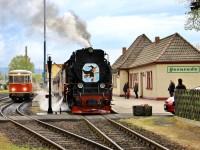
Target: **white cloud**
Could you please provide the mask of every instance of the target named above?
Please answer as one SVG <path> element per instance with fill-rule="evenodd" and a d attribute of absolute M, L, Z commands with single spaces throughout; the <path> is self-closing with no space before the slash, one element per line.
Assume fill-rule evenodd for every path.
<path fill-rule="evenodd" d="M 113 16 L 115 17 L 109 16 L 104 16 L 95 18 L 95 19 L 88 22 L 89 27 L 89 31 L 94 35 L 99 36 L 117 38 L 117 37 L 122 39 L 125 38 L 133 37 L 135 35 L 139 36 L 138 35 L 143 33 L 153 35 L 157 34 L 160 35 L 166 35 L 179 31 L 183 31 L 184 29 L 184 16 L 169 16 L 166 14 L 159 14 L 161 15 L 141 16 Z"/>
<path fill-rule="evenodd" d="M 2 35 L 0 35 L 0 54 L 1 56 L 4 52 L 4 41 Z"/>
<path fill-rule="evenodd" d="M 0 36 L 0 56 L 1 60 L 0 58 L 0 64 L 3 64 L 2 63 L 3 59 L 1 59 L 5 57 L 5 45 L 4 40 L 1 34 Z M 0 66 L 1 66 L 1 65 L 0 65 Z"/>
<path fill-rule="evenodd" d="M 113 63 L 121 54 L 121 47 L 125 46 L 129 47 L 136 37 L 144 33 L 153 41 L 155 36 L 159 36 L 162 38 L 171 34 L 178 32 L 187 40 L 192 43 L 199 43 L 199 36 L 196 31 L 184 31 L 185 16 L 184 12 L 186 7 L 183 8 L 182 0 L 168 0 L 166 1 L 156 0 L 149 2 L 149 0 L 142 1 L 138 0 L 130 1 L 132 0 L 82 0 L 84 1 L 76 0 L 49 0 L 58 6 L 59 16 L 63 16 L 63 14 L 69 10 L 73 10 L 80 18 L 85 18 L 89 31 L 91 34 L 91 44 L 96 48 L 102 48 L 109 54 L 111 63 Z M 0 56 L 7 56 L 0 59 L 0 64 L 2 61 L 4 66 L 8 64 L 13 56 L 24 54 L 24 48 L 26 44 L 28 47 L 28 53 L 36 67 L 43 68 L 43 28 L 38 28 L 36 33 L 32 31 L 33 24 L 28 23 L 28 27 L 32 29 L 28 33 L 25 33 L 24 28 L 20 26 L 23 24 L 17 24 L 24 30 L 20 31 L 9 27 L 13 31 L 2 33 L 7 35 L 0 36 Z M 63 63 L 69 58 L 72 52 L 81 47 L 74 43 L 70 43 L 70 41 L 54 33 L 47 28 L 47 54 L 51 54 L 53 60 L 57 63 Z M 16 14 L 23 14 L 27 11 L 27 15 L 19 15 L 19 20 L 25 21 L 25 25 L 27 25 L 26 19 L 27 21 L 42 6 L 43 0 L 35 1 L 31 0 L 23 4 L 20 0 L 14 0 L 17 7 L 17 9 L 12 11 Z M 4 9 L 5 14 L 10 14 L 6 17 L 8 22 L 12 24 L 13 22 L 13 16 L 11 12 L 7 13 L 8 9 Z M 40 14 L 40 17 L 35 19 L 40 20 L 44 18 Z M 0 8 L 4 8 L 3 4 Z M 8 2 L 5 0 L 1 1 L 4 2 Z M 6 5 L 10 9 L 14 7 L 9 7 Z M 7 37 L 4 40 L 3 37 Z"/>

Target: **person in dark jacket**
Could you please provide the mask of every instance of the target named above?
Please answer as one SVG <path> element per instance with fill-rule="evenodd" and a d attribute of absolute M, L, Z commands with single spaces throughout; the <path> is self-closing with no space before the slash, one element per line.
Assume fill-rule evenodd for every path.
<path fill-rule="evenodd" d="M 134 84 L 134 92 L 137 99 L 138 97 L 138 84 L 137 79 Z"/>
<path fill-rule="evenodd" d="M 128 82 L 124 84 L 123 91 L 124 91 L 125 99 L 127 98 L 128 100 L 129 96 L 129 92 L 128 94 L 129 86 Z"/>
<path fill-rule="evenodd" d="M 174 95 L 175 85 L 173 81 L 171 79 L 170 82 L 168 89 L 170 96 L 171 97 L 175 96 Z"/>
<path fill-rule="evenodd" d="M 178 80 L 178 86 L 177 84 L 176 89 L 186 89 L 186 86 L 182 83 L 182 79 L 180 77 Z"/>

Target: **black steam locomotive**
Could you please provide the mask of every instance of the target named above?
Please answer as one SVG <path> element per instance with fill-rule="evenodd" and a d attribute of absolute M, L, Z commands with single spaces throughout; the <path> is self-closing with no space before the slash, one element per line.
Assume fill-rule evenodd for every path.
<path fill-rule="evenodd" d="M 111 111 L 112 89 L 112 80 L 111 67 L 109 61 L 104 57 L 107 55 L 103 50 L 99 49 L 94 49 L 90 47 L 74 51 L 70 58 L 70 59 L 65 62 L 62 69 L 54 80 L 54 89 L 57 89 L 58 94 L 62 94 L 68 105 L 72 113 L 110 113 Z"/>

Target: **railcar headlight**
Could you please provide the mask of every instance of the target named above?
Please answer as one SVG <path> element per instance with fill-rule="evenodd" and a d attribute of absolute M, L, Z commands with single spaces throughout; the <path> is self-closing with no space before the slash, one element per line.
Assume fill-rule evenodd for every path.
<path fill-rule="evenodd" d="M 25 87 L 23 87 L 23 91 L 27 91 L 27 88 Z"/>
<path fill-rule="evenodd" d="M 100 88 L 105 88 L 106 84 L 105 86 L 105 83 L 101 83 L 100 86 Z"/>
<path fill-rule="evenodd" d="M 16 91 L 16 88 L 11 88 L 12 93 L 13 92 Z"/>
<path fill-rule="evenodd" d="M 83 88 L 83 84 L 81 83 L 79 83 L 77 84 L 78 88 Z"/>

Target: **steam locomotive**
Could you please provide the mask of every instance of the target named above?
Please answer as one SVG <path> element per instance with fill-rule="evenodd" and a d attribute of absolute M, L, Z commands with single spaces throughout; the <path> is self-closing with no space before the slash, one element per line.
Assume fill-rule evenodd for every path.
<path fill-rule="evenodd" d="M 94 114 L 111 113 L 112 87 L 112 80 L 111 67 L 109 61 L 104 57 L 107 55 L 103 50 L 99 49 L 94 49 L 90 47 L 88 48 L 81 49 L 72 53 L 70 59 L 65 62 L 61 70 L 53 80 L 53 88 L 55 93 L 63 97 L 64 101 L 66 101 L 72 113 L 79 114 Z"/>

